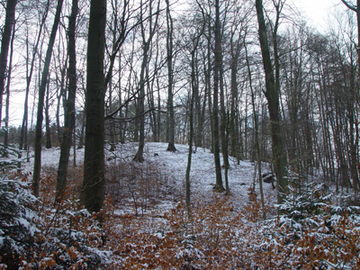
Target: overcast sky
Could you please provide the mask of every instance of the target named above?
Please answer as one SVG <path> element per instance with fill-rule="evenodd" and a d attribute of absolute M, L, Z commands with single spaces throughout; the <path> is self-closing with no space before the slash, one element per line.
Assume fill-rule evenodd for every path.
<path fill-rule="evenodd" d="M 320 31 L 326 29 L 329 22 L 329 15 L 335 12 L 340 9 L 342 10 L 346 10 L 345 5 L 339 0 L 289 0 L 288 4 L 289 3 L 293 2 L 293 5 L 297 7 L 301 13 L 310 19 L 309 23 L 313 24 Z M 349 0 L 349 3 L 353 3 L 355 0 Z"/>

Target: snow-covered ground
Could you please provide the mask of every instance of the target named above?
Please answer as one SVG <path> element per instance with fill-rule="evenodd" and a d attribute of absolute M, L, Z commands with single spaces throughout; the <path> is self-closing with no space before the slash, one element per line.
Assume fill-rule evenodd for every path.
<path fill-rule="evenodd" d="M 263 220 L 258 205 L 252 201 L 249 205 L 249 189 L 255 182 L 257 193 L 259 189 L 254 164 L 248 161 L 242 161 L 238 165 L 236 160 L 231 158 L 231 167 L 229 171 L 229 184 L 232 195 L 227 197 L 233 205 L 227 204 L 228 200 L 215 200 L 226 195 L 214 192 L 215 174 L 213 154 L 207 149 L 200 148 L 192 154 L 191 181 L 192 201 L 197 202 L 189 219 L 183 205 L 177 203 L 185 197 L 185 174 L 188 156 L 188 146 L 176 144 L 177 152 L 167 152 L 167 143 L 147 143 L 144 150 L 144 164 L 131 161 L 137 150 L 137 143 L 128 143 L 117 146 L 114 152 L 106 151 L 106 174 L 109 193 L 118 186 L 125 193 L 112 201 L 113 205 L 104 209 L 106 219 L 102 228 L 95 217 L 83 209 L 78 210 L 76 201 L 66 200 L 56 210 L 52 202 L 38 205 L 39 210 L 28 209 L 31 216 L 22 211 L 7 222 L 4 230 L 0 229 L 0 249 L 7 239 L 13 240 L 11 246 L 15 250 L 28 250 L 27 261 L 22 260 L 22 264 L 30 269 L 33 265 L 52 266 L 58 265 L 64 269 L 71 269 L 69 265 L 80 266 L 87 264 L 99 267 L 90 269 L 298 269 L 359 269 L 360 225 L 359 208 L 343 207 L 331 204 L 327 194 L 317 193 L 318 187 L 313 184 L 298 197 L 293 197 L 282 205 L 288 213 L 280 216 L 266 215 L 267 219 Z M 2 193 L 13 198 L 15 209 L 25 209 L 18 198 L 27 199 L 24 205 L 32 205 L 32 199 L 36 200 L 30 193 L 30 189 L 23 188 L 24 182 L 3 181 Z M 53 176 L 56 171 L 60 152 L 59 148 L 42 150 L 43 172 Z M 265 204 L 270 205 L 275 203 L 276 193 L 271 184 L 264 183 Z M 23 225 L 16 234 L 3 231 L 14 223 Z M 84 156 L 84 148 L 76 152 L 77 163 L 80 169 Z M 22 241 L 25 232 L 36 240 L 29 250 L 27 241 Z M 31 172 L 33 168 L 32 152 L 30 162 L 22 164 L 22 170 Z M 0 269 L 13 261 L 10 252 L 5 261 L 0 261 Z M 151 185 L 156 185 L 161 192 L 147 193 L 145 188 L 152 189 Z M 54 179 L 49 176 L 47 189 L 54 189 Z M 176 196 L 166 195 L 176 190 Z M 5 206 L 9 200 L 0 200 Z M 145 208 L 141 199 L 147 200 Z M 72 165 L 72 155 L 68 164 Z M 145 172 L 145 178 L 140 174 Z M 13 209 L 7 209 L 10 214 Z"/>
<path fill-rule="evenodd" d="M 150 163 L 158 168 L 171 184 L 176 186 L 177 192 L 185 194 L 185 175 L 188 157 L 188 145 L 176 145 L 177 152 L 172 152 L 166 151 L 167 147 L 167 143 L 158 143 L 150 142 L 145 144 L 144 153 L 145 161 L 143 165 Z M 214 192 L 213 188 L 216 180 L 215 175 L 214 157 L 209 149 L 198 148 L 196 152 L 192 154 L 191 171 L 190 176 L 192 200 L 199 200 L 204 201 L 213 199 Z M 254 163 L 247 161 L 240 161 L 239 165 L 234 157 L 230 157 L 230 168 L 228 172 L 229 185 L 231 193 L 230 199 L 233 203 L 235 207 L 242 207 L 248 200 L 248 196 L 249 188 L 253 186 L 255 179 L 256 187 L 256 191 L 259 195 L 258 177 L 255 173 Z M 132 163 L 132 159 L 137 151 L 137 143 L 118 144 L 114 152 L 106 151 L 106 155 L 105 159 L 108 164 L 115 164 L 120 161 Z M 52 167 L 56 169 L 58 165 L 60 150 L 59 148 L 45 149 L 42 150 L 42 167 L 47 168 Z M 275 201 L 276 193 L 271 184 L 264 182 L 264 197 L 267 199 L 266 204 L 271 204 Z M 33 155 L 31 155 L 30 161 L 22 165 L 23 170 L 31 172 L 33 169 Z M 84 156 L 84 149 L 79 149 L 76 153 L 76 160 L 77 164 L 82 164 Z M 72 166 L 73 160 L 73 149 L 71 152 L 69 166 Z M 225 188 L 224 168 L 223 171 L 223 183 Z M 267 166 L 264 166 L 263 171 L 268 171 Z"/>

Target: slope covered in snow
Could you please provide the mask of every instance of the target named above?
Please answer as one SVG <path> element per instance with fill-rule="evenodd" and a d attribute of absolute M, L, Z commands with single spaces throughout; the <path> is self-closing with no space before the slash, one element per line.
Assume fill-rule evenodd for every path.
<path fill-rule="evenodd" d="M 118 144 L 114 152 L 106 151 L 105 159 L 108 166 L 116 166 L 119 162 L 130 164 L 127 166 L 146 166 L 150 164 L 158 169 L 167 180 L 167 182 L 174 187 L 179 195 L 185 196 L 185 175 L 188 157 L 188 146 L 176 144 L 177 152 L 172 152 L 166 151 L 167 147 L 167 143 L 160 143 L 150 142 L 145 144 L 144 153 L 145 162 L 142 164 L 136 164 L 132 160 L 137 150 L 137 143 Z M 209 149 L 202 148 L 198 148 L 197 151 L 192 153 L 191 171 L 190 176 L 192 200 L 199 200 L 204 201 L 213 199 L 214 193 L 213 188 L 216 180 L 215 175 L 214 157 Z M 259 195 L 259 188 L 257 172 L 253 162 L 245 161 L 240 161 L 238 165 L 236 158 L 230 157 L 230 168 L 228 172 L 229 185 L 231 193 L 231 200 L 235 206 L 240 207 L 244 205 L 248 200 L 248 196 L 249 188 L 254 186 L 255 180 L 255 190 Z M 57 169 L 60 151 L 58 147 L 51 149 L 42 149 L 42 168 L 52 168 Z M 272 204 L 276 197 L 276 193 L 271 184 L 263 183 L 264 195 L 267 204 Z M 76 154 L 76 158 L 78 165 L 83 163 L 84 149 L 79 149 Z M 29 163 L 25 163 L 22 168 L 26 171 L 32 171 L 33 167 L 33 158 L 31 158 Z M 72 166 L 73 156 L 71 152 L 69 166 Z M 264 165 L 263 171 L 269 171 L 268 165 Z M 225 184 L 224 170 L 222 170 L 224 188 Z"/>

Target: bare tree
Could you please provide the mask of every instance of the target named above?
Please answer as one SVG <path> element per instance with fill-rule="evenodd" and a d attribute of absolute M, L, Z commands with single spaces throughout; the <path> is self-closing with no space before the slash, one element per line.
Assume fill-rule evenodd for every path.
<path fill-rule="evenodd" d="M 4 127 L 5 131 L 4 132 L 4 146 L 8 148 L 9 142 L 9 122 L 10 114 L 9 116 L 10 98 L 10 90 L 12 71 L 12 66 L 14 50 L 14 42 L 16 30 L 15 29 L 15 22 L 13 25 L 14 30 L 12 31 L 12 35 L 10 45 L 9 68 L 8 66 L 8 77 L 6 87 L 6 92 L 5 113 L 5 123 Z M 5 151 L 3 155 L 7 157 L 7 151 Z"/>
<path fill-rule="evenodd" d="M 5 20 L 5 23 L 3 31 L 1 43 L 0 60 L 0 106 L 2 106 L 3 95 L 5 88 L 5 80 L 7 76 L 6 73 L 8 57 L 8 53 L 13 29 L 13 25 L 15 22 L 15 12 L 16 6 L 18 2 L 17 0 L 7 0 Z M 0 125 L 2 120 L 2 114 L 0 109 Z"/>
<path fill-rule="evenodd" d="M 143 10 L 144 6 L 141 0 L 141 23 L 140 27 L 141 29 L 143 57 L 141 67 L 139 83 L 138 112 L 139 122 L 139 133 L 140 133 L 138 150 L 136 154 L 132 160 L 139 162 L 144 162 L 143 151 L 145 144 L 145 82 L 146 84 L 145 76 L 146 68 L 148 64 L 149 52 L 152 40 L 156 31 L 158 27 L 158 22 L 160 7 L 160 2 L 159 0 L 156 13 L 153 13 L 152 5 L 152 1 L 150 1 L 149 6 L 149 22 L 148 29 L 145 29 L 145 26 L 143 18 L 144 12 Z M 155 22 L 153 22 L 153 17 L 155 14 Z"/>
<path fill-rule="evenodd" d="M 281 203 L 283 199 L 282 193 L 286 192 L 288 183 L 286 175 L 286 158 L 283 146 L 280 124 L 279 88 L 278 73 L 277 71 L 275 75 L 271 59 L 267 35 L 267 29 L 264 14 L 262 0 L 256 0 L 256 7 L 259 29 L 259 37 L 265 73 L 265 77 L 266 89 L 265 93 L 268 103 L 268 109 L 270 117 L 271 125 L 272 148 L 273 154 L 273 161 L 277 178 L 278 196 L 278 202 Z M 274 44 L 274 58 L 276 58 L 276 43 Z M 277 29 L 278 17 L 274 28 Z M 276 30 L 273 34 L 276 40 Z M 276 59 L 274 64 L 277 65 Z M 278 68 L 276 65 L 276 71 Z M 276 75 L 277 79 L 274 79 Z"/>
<path fill-rule="evenodd" d="M 214 158 L 216 175 L 216 179 L 215 190 L 221 192 L 225 190 L 223 186 L 221 169 L 220 158 L 220 145 L 219 122 L 219 109 L 218 104 L 221 75 L 222 61 L 221 35 L 220 12 L 220 0 L 215 0 L 215 25 L 214 27 L 215 35 L 214 64 L 214 68 L 213 105 L 213 140 L 214 140 L 213 144 Z"/>
<path fill-rule="evenodd" d="M 71 13 L 69 17 L 68 32 L 68 48 L 69 66 L 67 71 L 68 85 L 68 92 L 65 107 L 65 115 L 63 131 L 63 137 L 61 145 L 59 165 L 57 179 L 57 188 L 56 201 L 60 202 L 63 197 L 65 191 L 67 180 L 67 173 L 70 150 L 72 142 L 72 137 L 73 131 L 75 124 L 75 101 L 77 84 L 76 77 L 76 52 L 75 41 L 76 19 L 78 11 L 78 0 L 72 0 L 72 6 Z"/>
<path fill-rule="evenodd" d="M 204 33 L 205 25 L 206 21 L 205 20 L 205 13 L 201 6 L 197 0 L 197 4 L 201 11 L 202 15 L 202 24 L 198 29 L 193 35 L 189 34 L 191 40 L 188 45 L 191 57 L 190 62 L 190 66 L 191 70 L 190 75 L 191 89 L 189 105 L 189 143 L 188 158 L 186 172 L 186 188 L 186 206 L 187 212 L 189 217 L 191 213 L 191 205 L 190 207 L 191 199 L 191 191 L 190 176 L 192 156 L 193 150 L 194 128 L 194 103 L 196 94 L 199 92 L 199 88 L 197 76 L 196 56 L 201 37 Z"/>
<path fill-rule="evenodd" d="M 47 50 L 44 63 L 43 71 L 41 77 L 41 83 L 39 87 L 39 94 L 37 116 L 36 128 L 35 133 L 35 157 L 34 162 L 33 183 L 34 191 L 36 196 L 40 195 L 39 194 L 39 183 L 41 167 L 41 149 L 42 127 L 43 115 L 44 99 L 47 82 L 49 73 L 49 69 L 52 53 L 53 48 L 60 18 L 62 8 L 63 0 L 59 0 L 57 5 L 56 12 L 52 29 L 50 36 Z"/>
<path fill-rule="evenodd" d="M 88 33 L 87 66 L 87 77 L 86 102 L 85 106 L 86 110 L 85 154 L 84 161 L 84 175 L 80 199 L 81 201 L 90 212 L 97 212 L 101 209 L 104 200 L 105 192 L 104 163 L 104 108 L 105 86 L 105 80 L 103 63 L 104 59 L 105 37 L 106 15 L 106 0 L 91 0 L 90 13 L 90 19 Z"/>
<path fill-rule="evenodd" d="M 173 94 L 173 52 L 173 20 L 170 11 L 170 1 L 166 0 L 166 9 L 167 31 L 166 41 L 167 49 L 167 54 L 168 76 L 168 100 L 167 104 L 168 116 L 168 146 L 167 151 L 176 152 L 175 141 L 175 121 L 174 117 Z"/>

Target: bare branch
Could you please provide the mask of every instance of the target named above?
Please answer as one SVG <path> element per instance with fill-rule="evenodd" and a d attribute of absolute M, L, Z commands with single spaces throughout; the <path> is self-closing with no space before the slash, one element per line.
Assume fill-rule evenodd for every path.
<path fill-rule="evenodd" d="M 358 8 L 354 5 L 349 4 L 346 0 L 341 0 L 347 7 L 348 8 L 353 11 L 356 12 L 358 11 Z"/>

